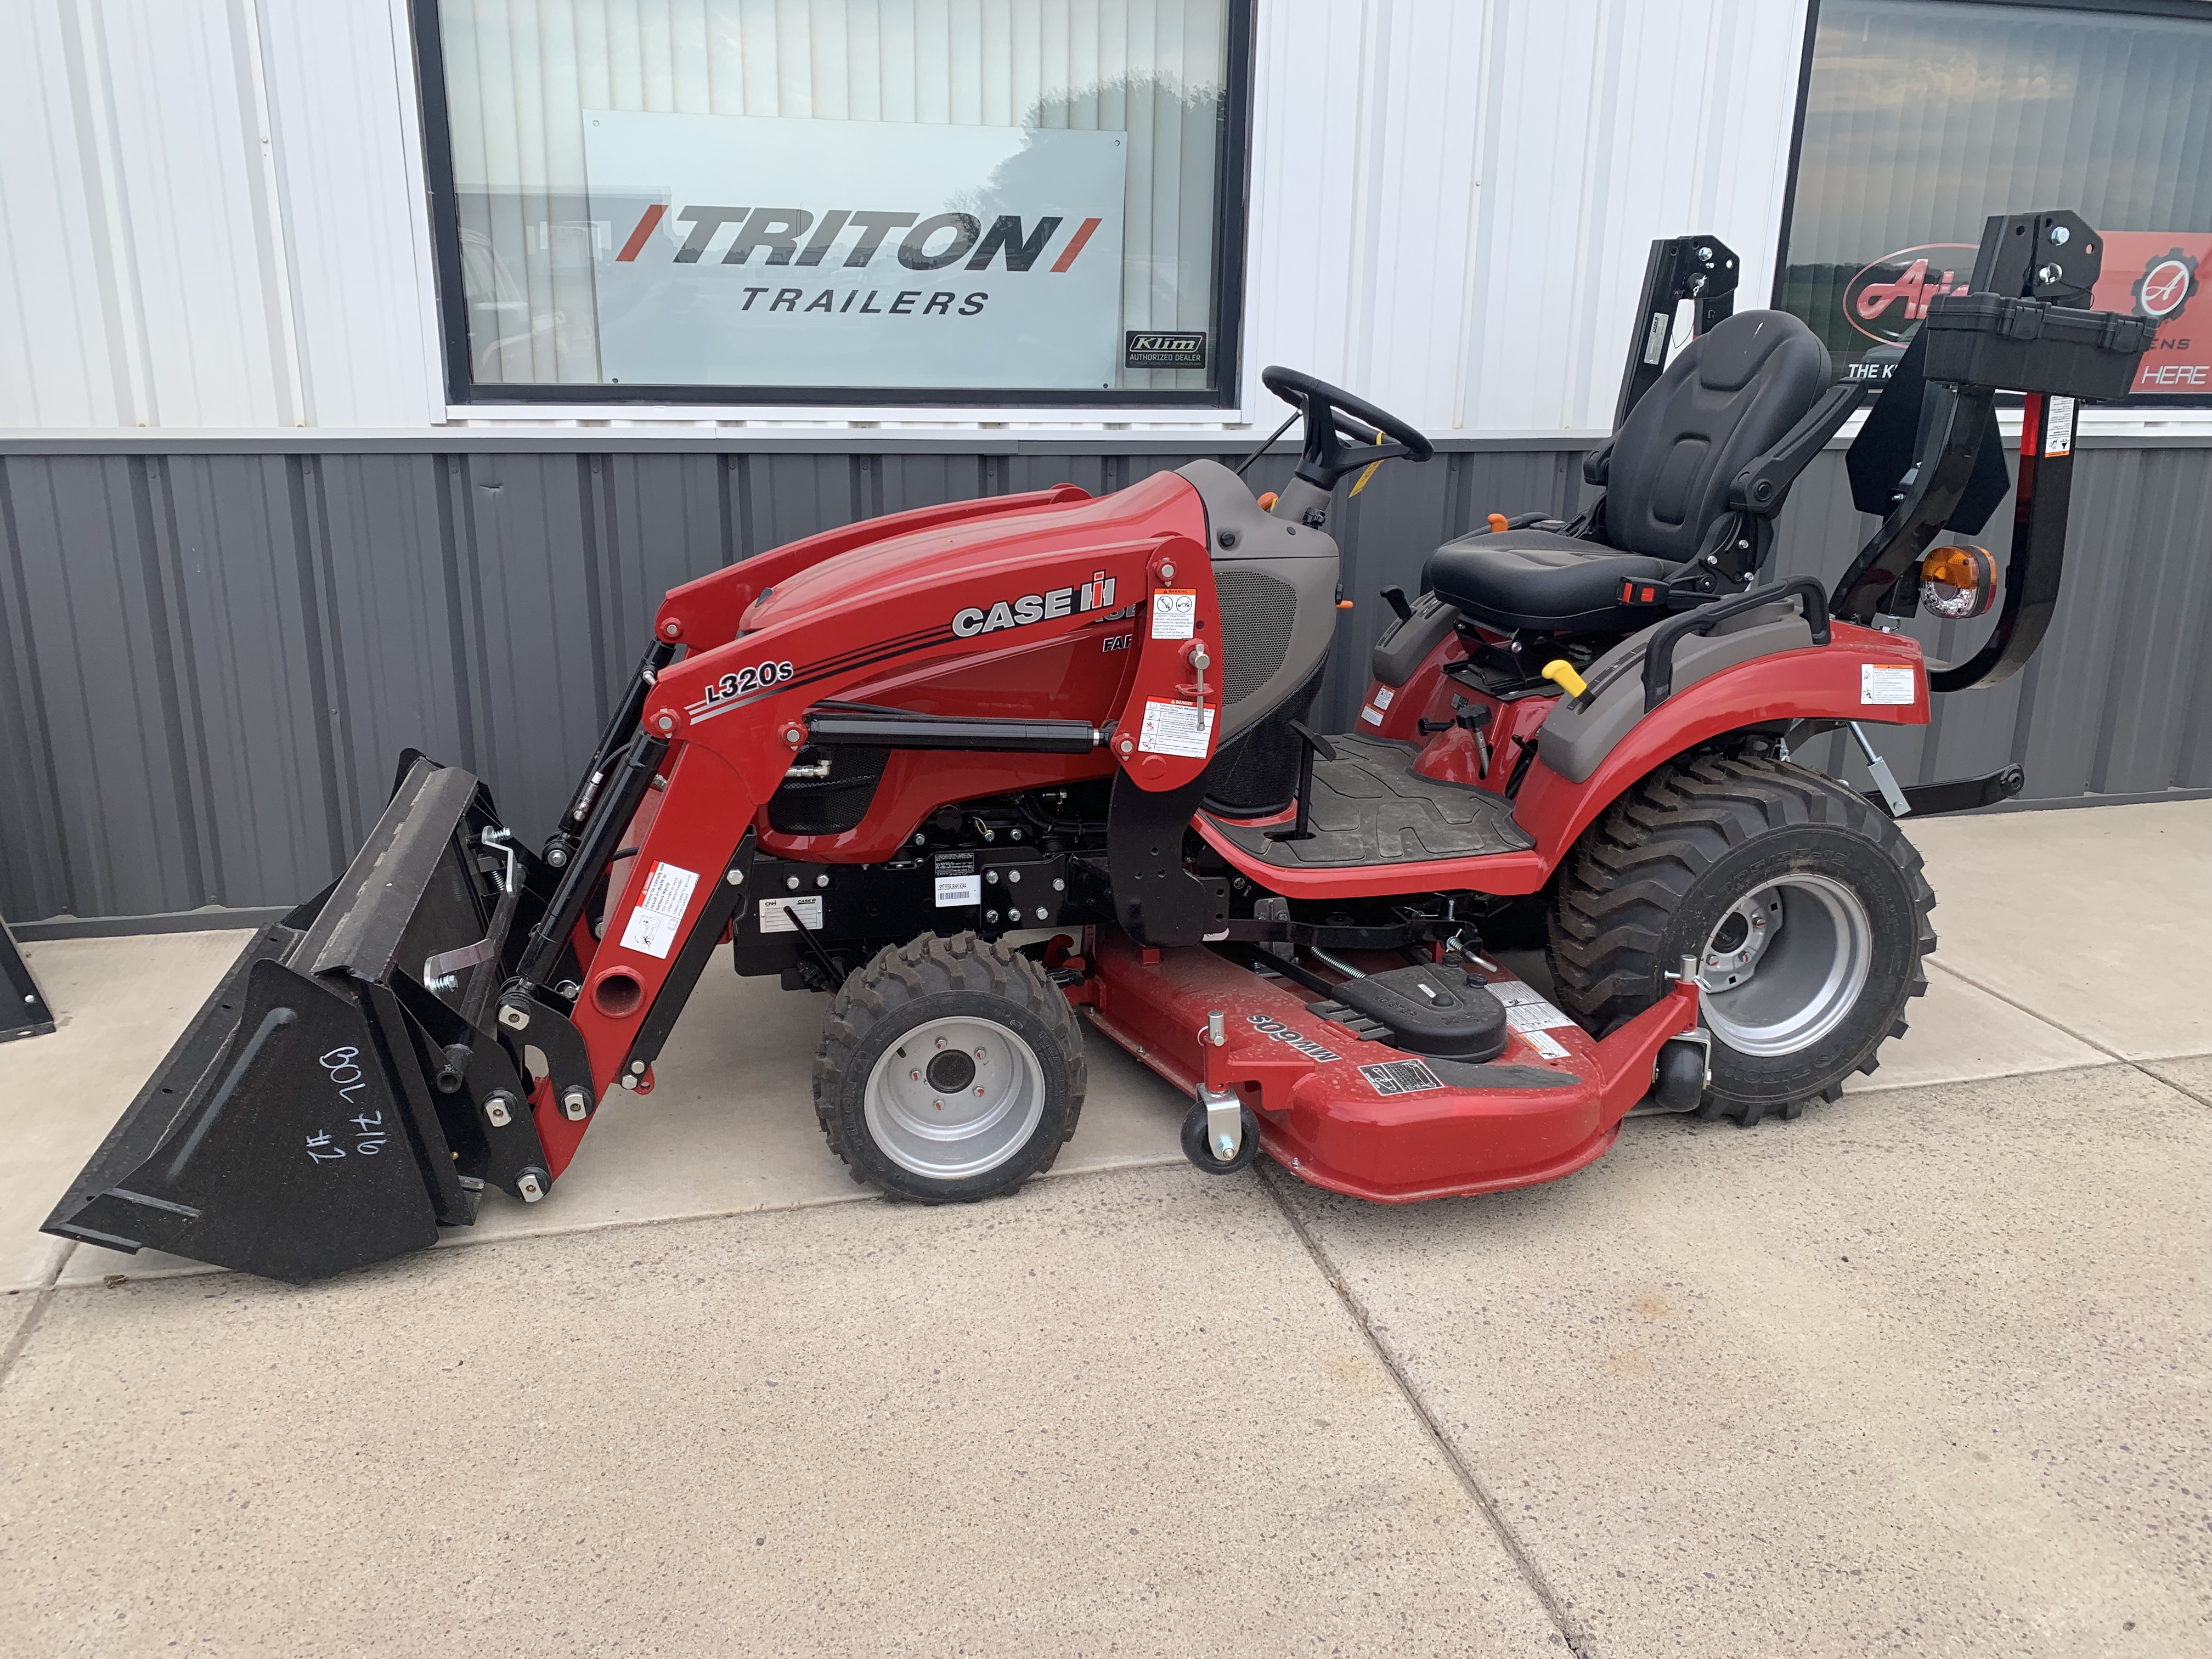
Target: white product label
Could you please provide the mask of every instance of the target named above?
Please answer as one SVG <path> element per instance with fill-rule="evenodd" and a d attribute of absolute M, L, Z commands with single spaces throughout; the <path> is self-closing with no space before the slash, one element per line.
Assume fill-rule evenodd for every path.
<path fill-rule="evenodd" d="M 1209 752 L 1214 709 L 1178 702 L 1147 700 L 1138 744 L 1142 752 L 1202 758 Z"/>
<path fill-rule="evenodd" d="M 1914 672 L 1910 666 L 1862 664 L 1861 705 L 1864 706 L 1908 706 L 1915 702 L 1916 682 Z"/>
<path fill-rule="evenodd" d="M 1385 1097 L 1442 1089 L 1443 1085 L 1420 1060 L 1410 1060 L 1362 1066 L 1359 1069 L 1362 1076 L 1378 1095 Z"/>
<path fill-rule="evenodd" d="M 1523 1038 L 1538 1054 L 1546 1059 L 1559 1060 L 1568 1058 L 1568 1050 L 1542 1030 L 1522 1032 Z"/>
<path fill-rule="evenodd" d="M 2048 458 L 2070 455 L 2077 401 L 2070 397 L 2052 396 L 2048 398 L 2045 448 L 2043 453 Z"/>
<path fill-rule="evenodd" d="M 665 862 L 658 862 L 647 879 L 640 899 L 627 923 L 620 942 L 623 947 L 665 960 L 674 945 L 684 911 L 699 880 L 698 873 Z"/>
<path fill-rule="evenodd" d="M 1378 726 L 1382 723 L 1383 716 L 1379 709 L 1372 706 L 1364 706 L 1360 712 L 1359 719 Z"/>
<path fill-rule="evenodd" d="M 980 904 L 981 897 L 982 879 L 980 874 L 940 876 L 935 878 L 935 907 L 941 908 Z"/>
<path fill-rule="evenodd" d="M 811 931 L 819 931 L 823 924 L 823 897 L 818 894 L 807 896 L 774 895 L 760 902 L 759 930 L 762 934 L 798 932 L 800 927 Z"/>
<path fill-rule="evenodd" d="M 1575 1022 L 1527 983 L 1513 980 L 1492 981 L 1487 988 L 1505 1007 L 1509 1024 L 1513 1030 L 1526 1034 L 1574 1025 Z"/>
<path fill-rule="evenodd" d="M 1370 699 L 1376 708 L 1387 710 L 1391 705 L 1395 696 L 1394 690 L 1377 684 Z"/>
<path fill-rule="evenodd" d="M 1196 616 L 1196 592 L 1190 590 L 1162 590 L 1153 592 L 1151 636 L 1154 640 L 1187 640 L 1194 637 Z"/>

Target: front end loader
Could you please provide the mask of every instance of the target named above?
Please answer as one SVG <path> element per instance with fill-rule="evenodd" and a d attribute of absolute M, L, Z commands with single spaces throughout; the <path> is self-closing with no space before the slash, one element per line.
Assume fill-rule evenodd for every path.
<path fill-rule="evenodd" d="M 1790 485 L 1862 400 L 1794 317 L 1732 309 L 1735 257 L 1711 237 L 1659 244 L 1648 273 L 1613 439 L 1585 463 L 1597 499 L 1573 520 L 1501 514 L 1434 552 L 1418 599 L 1398 592 L 1352 730 L 1324 734 L 1311 715 L 1339 623 L 1340 562 L 1328 515 L 1339 482 L 1432 450 L 1418 428 L 1311 375 L 1270 368 L 1261 379 L 1304 422 L 1293 476 L 1267 495 L 1207 460 L 1093 498 L 1074 486 L 928 507 L 832 530 L 678 586 L 553 832 L 527 845 L 477 777 L 410 752 L 377 828 L 331 889 L 256 936 L 53 1212 L 48 1231 L 117 1249 L 155 1249 L 295 1283 L 406 1253 L 474 1220 L 485 1187 L 549 1202 L 611 1091 L 651 1092 L 660 1049 L 710 957 L 829 998 L 812 1103 L 832 1149 L 862 1182 L 920 1202 L 965 1201 L 1018 1188 L 1078 1130 L 1086 1030 L 1120 1044 L 1186 1096 L 1183 1149 L 1200 1170 L 1231 1174 L 1264 1154 L 1304 1181 L 1387 1202 L 1554 1180 L 1601 1156 L 1637 1111 L 1791 1117 L 1872 1064 L 1924 982 L 1932 896 L 1896 819 L 2016 793 L 2018 774 L 1861 795 L 1792 758 L 1818 732 L 1927 720 L 1932 696 L 2001 679 L 2031 653 L 2057 599 L 2075 400 L 2124 392 L 2149 329 L 2077 307 L 2095 277 L 2097 235 L 2071 214 L 1993 218 L 1970 293 L 1940 300 L 1852 450 L 1853 482 L 1882 524 L 1838 584 L 1761 581 Z M 2008 568 L 1969 542 L 2007 487 L 1992 410 L 2000 387 L 2028 394 Z M 1899 624 L 1921 606 L 1961 617 L 1996 608 L 1990 642 L 1966 663 L 1930 665 Z M 1532 986 L 1495 954 L 1534 917 L 1553 982 Z M 1690 301 L 1696 337 L 1669 358 L 1662 323 Z"/>

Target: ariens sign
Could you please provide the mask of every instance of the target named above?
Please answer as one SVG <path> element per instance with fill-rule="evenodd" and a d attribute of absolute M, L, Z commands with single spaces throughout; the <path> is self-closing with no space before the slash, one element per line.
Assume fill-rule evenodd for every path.
<path fill-rule="evenodd" d="M 1113 386 L 1121 345 L 1121 252 L 1126 140 L 1121 133 L 601 112 L 586 112 L 586 155 L 593 219 L 611 228 L 594 273 L 602 373 L 611 384 L 1096 389 Z"/>

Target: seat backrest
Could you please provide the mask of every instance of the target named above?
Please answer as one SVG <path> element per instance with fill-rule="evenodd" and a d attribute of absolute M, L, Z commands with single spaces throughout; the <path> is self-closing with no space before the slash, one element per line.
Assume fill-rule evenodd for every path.
<path fill-rule="evenodd" d="M 1607 478 L 1604 539 L 1615 548 L 1680 562 L 1696 555 L 1711 523 L 1724 511 L 1729 486 L 1744 466 L 1774 445 L 1807 413 L 1831 382 L 1830 356 L 1805 323 L 1784 312 L 1756 310 L 1735 314 L 1689 343 L 1631 412 L 1614 438 Z"/>

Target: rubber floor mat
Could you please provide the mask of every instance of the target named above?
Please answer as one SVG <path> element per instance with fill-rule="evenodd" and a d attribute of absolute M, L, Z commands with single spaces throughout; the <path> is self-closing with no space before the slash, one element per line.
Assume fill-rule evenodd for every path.
<path fill-rule="evenodd" d="M 1418 745 L 1346 734 L 1328 738 L 1339 758 L 1315 763 L 1310 838 L 1304 841 L 1273 841 L 1268 835 L 1287 823 L 1261 827 L 1212 817 L 1218 830 L 1241 849 L 1274 866 L 1310 868 L 1370 866 L 1524 850 L 1534 846 L 1534 838 L 1513 820 L 1511 804 L 1490 791 L 1423 778 L 1412 769 Z"/>

